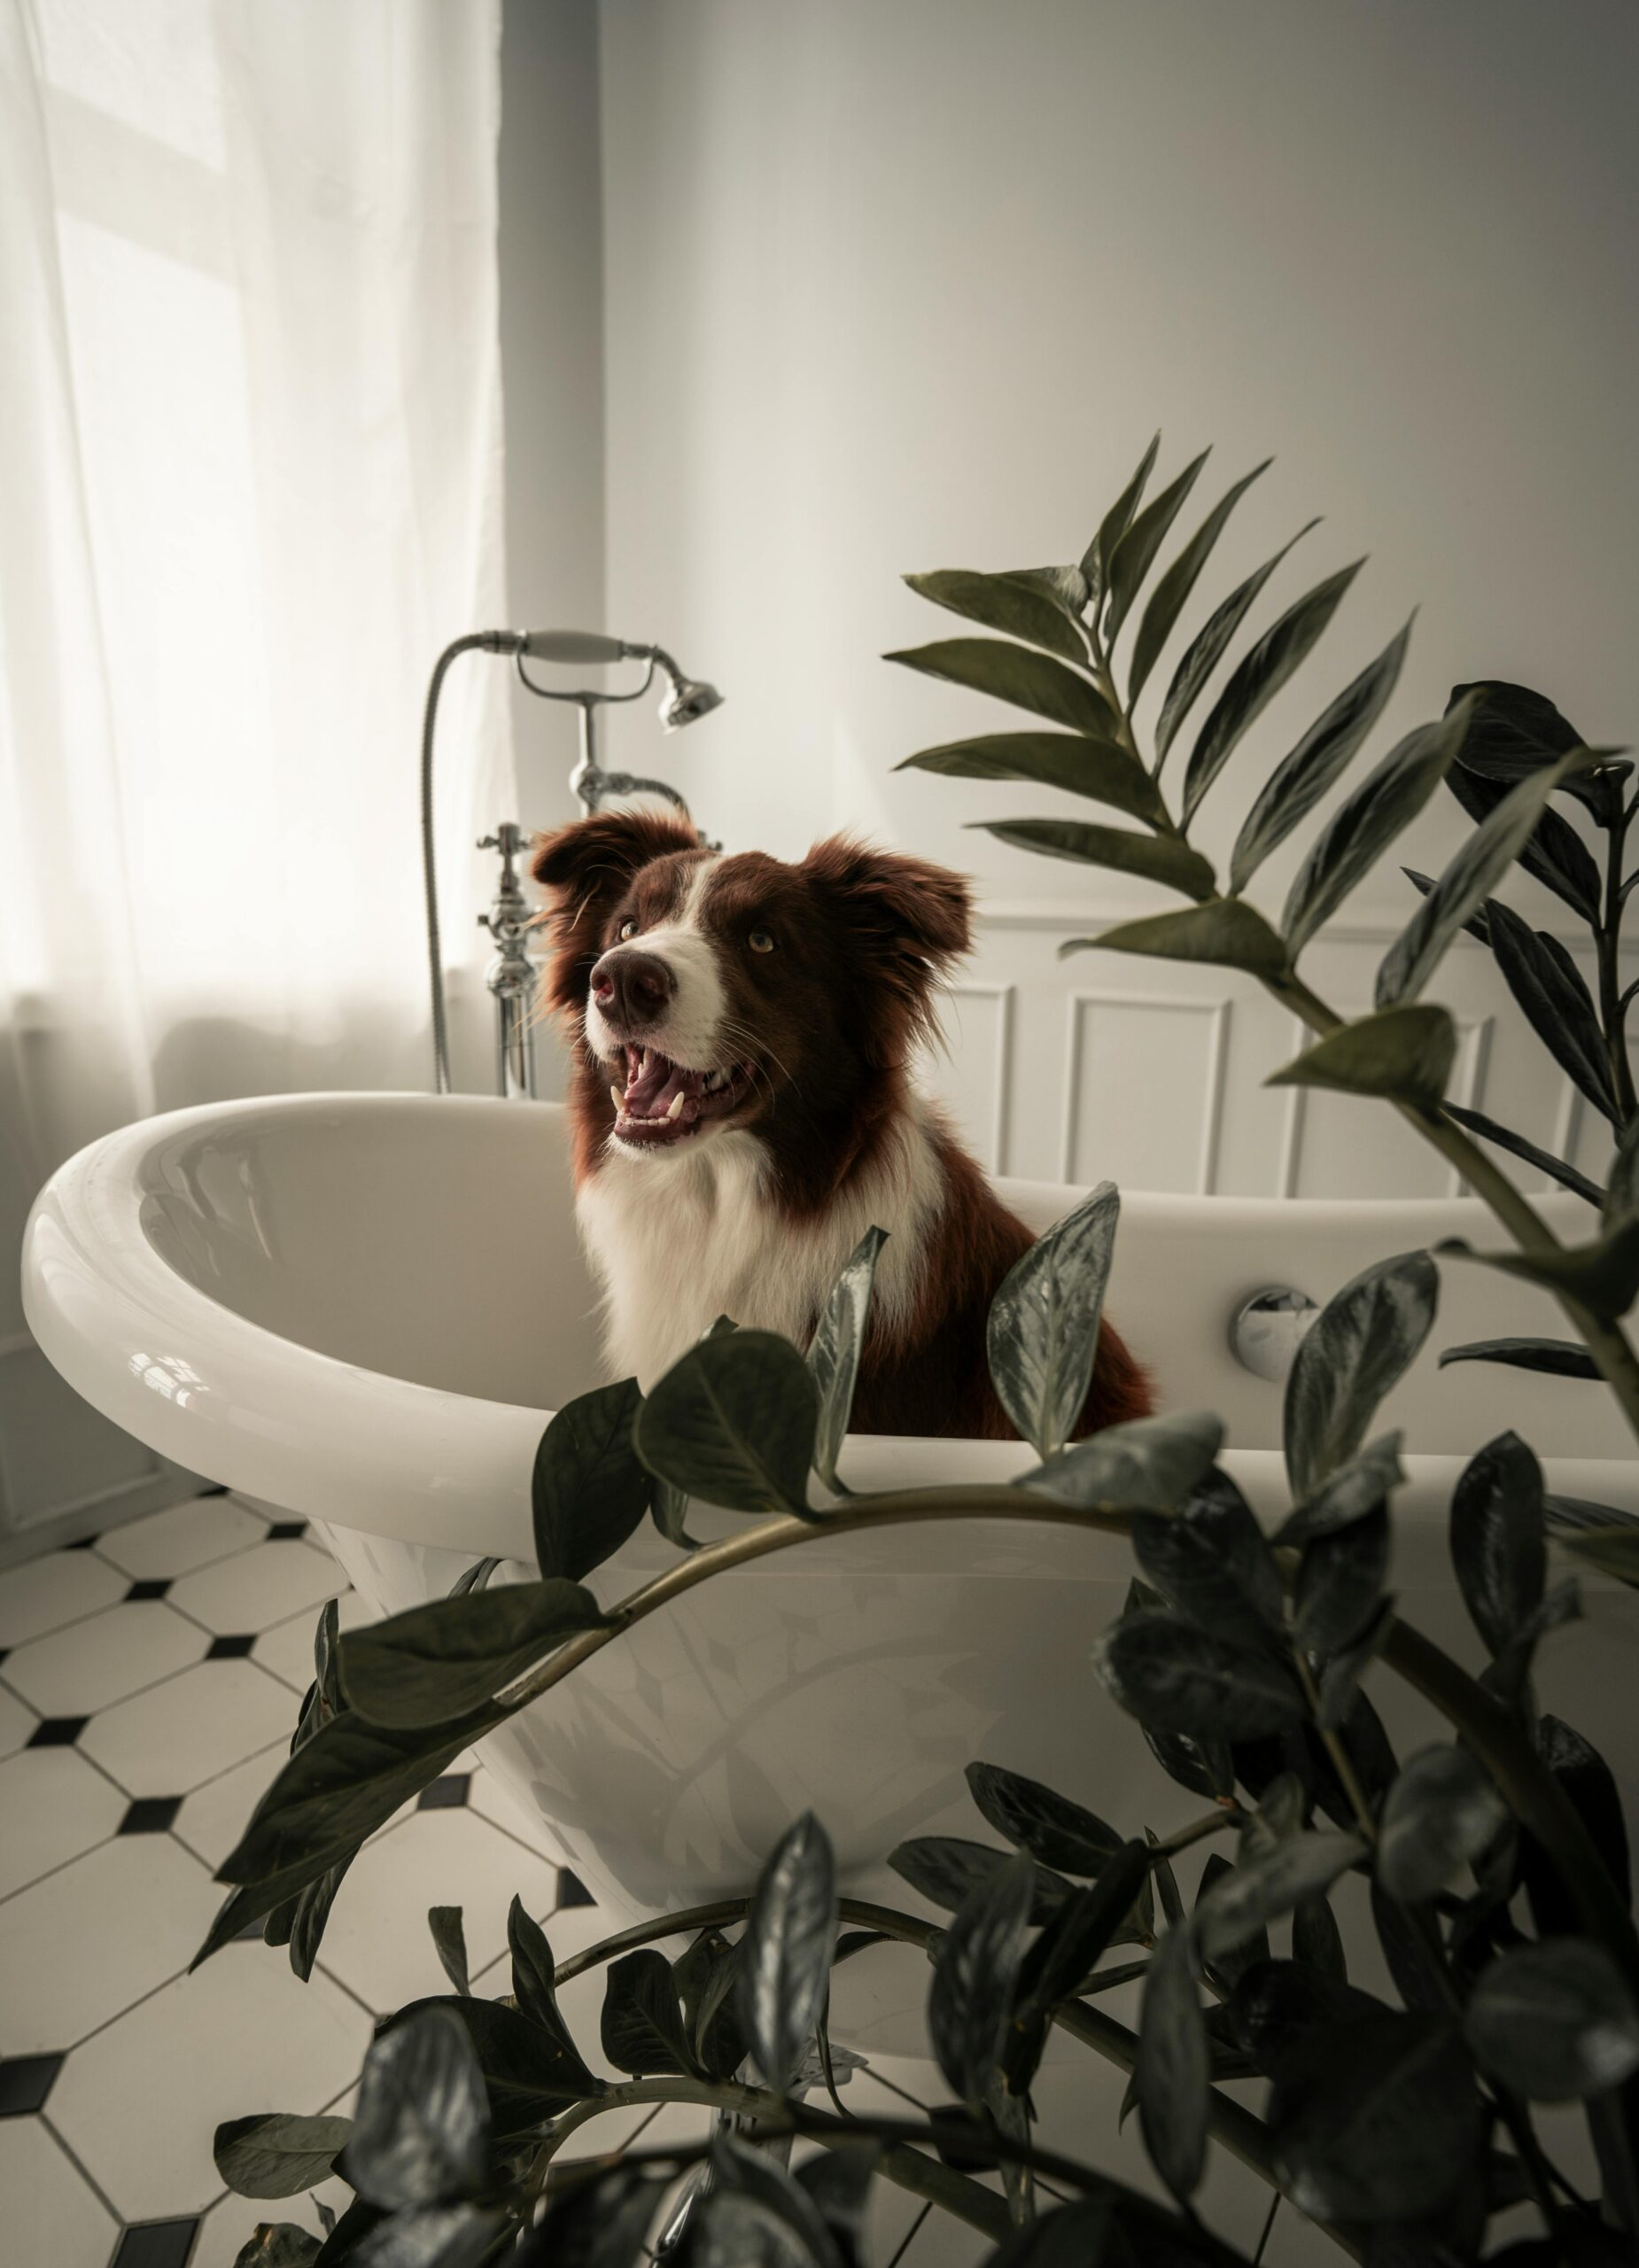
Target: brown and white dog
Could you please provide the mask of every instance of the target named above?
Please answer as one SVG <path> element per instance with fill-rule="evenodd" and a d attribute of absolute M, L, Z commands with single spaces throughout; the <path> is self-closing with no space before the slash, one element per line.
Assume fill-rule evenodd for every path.
<path fill-rule="evenodd" d="M 970 893 L 957 874 L 837 835 L 791 865 L 760 853 L 714 856 L 679 817 L 624 811 L 590 816 L 538 841 L 532 872 L 550 894 L 548 998 L 563 1013 L 574 1060 L 570 1101 L 579 1221 L 604 1291 L 607 1348 L 615 1370 L 649 1386 L 722 1315 L 806 1342 L 843 1262 L 873 1223 L 889 1232 L 879 1265 L 851 1425 L 858 1432 L 995 1437 L 1014 1433 L 987 1374 L 984 1322 L 995 1291 L 1033 1237 L 1001 1202 L 936 1108 L 912 1087 L 909 1059 L 933 1025 L 935 982 L 970 946 Z M 1080 1432 L 1146 1413 L 1152 1403 L 1145 1375 L 1107 1320 Z"/>

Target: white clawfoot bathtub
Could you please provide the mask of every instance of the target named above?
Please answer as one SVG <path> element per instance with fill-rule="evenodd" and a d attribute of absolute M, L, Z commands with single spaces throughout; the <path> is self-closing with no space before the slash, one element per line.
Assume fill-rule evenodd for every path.
<path fill-rule="evenodd" d="M 601 1379 L 591 1293 L 573 1228 L 563 1114 L 555 1107 L 404 1095 L 329 1094 L 211 1106 L 137 1124 L 92 1146 L 58 1172 L 34 1209 L 24 1262 L 27 1320 L 49 1357 L 89 1402 L 165 1455 L 242 1493 L 316 1521 L 365 1601 L 384 1613 L 439 1596 L 480 1555 L 514 1561 L 495 1580 L 532 1573 L 529 1484 L 533 1451 L 550 1410 Z M 916 1903 L 882 1863 L 902 1837 L 943 1831 L 990 1839 L 967 1800 L 962 1767 L 980 1757 L 1045 1779 L 1125 1828 L 1169 1824 L 1168 1793 L 1136 1729 L 1097 1689 L 1086 1665 L 1091 1637 L 1119 1609 L 1131 1567 L 1123 1544 L 1062 1529 L 1002 1520 L 829 1538 L 701 1587 L 614 1644 L 484 1744 L 485 1760 L 606 1907 L 635 1918 L 746 1889 L 776 1835 L 806 1806 L 827 1823 L 851 1891 Z M 1473 1201 L 1340 1204 L 1138 1196 L 1125 1201 L 1109 1306 L 1171 1405 L 1214 1408 L 1229 1424 L 1229 1467 L 1261 1507 L 1280 1509 L 1279 1390 L 1241 1370 L 1227 1351 L 1228 1320 L 1251 1292 L 1287 1284 L 1321 1301 L 1371 1261 L 1455 1233 L 1494 1243 L 1489 1216 Z M 1639 1504 L 1633 1455 L 1609 1398 L 1596 1388 L 1470 1364 L 1437 1375 L 1435 1350 L 1464 1340 L 1557 1328 L 1553 1310 L 1527 1288 L 1459 1262 L 1443 1263 L 1441 1323 L 1382 1419 L 1407 1428 L 1410 1483 L 1398 1502 L 1395 1582 L 1407 1617 L 1472 1658 L 1444 1558 L 1449 1486 L 1468 1453 L 1510 1425 L 1534 1443 L 1562 1493 Z M 1639 1786 L 1639 1744 L 1610 1705 L 1639 1664 L 1623 1594 L 1600 1593 L 1585 1626 L 1544 1660 L 1544 1697 L 1605 1748 L 1627 1792 Z M 889 1947 L 839 1972 L 838 2035 L 890 2053 L 917 2051 L 926 1971 Z M 1019 1445 L 854 1437 L 842 1467 L 856 1488 L 1013 1476 L 1030 1460 Z M 672 1560 L 672 1549 L 646 1526 L 591 1581 L 607 1603 Z M 1037 1227 L 1068 1209 L 1078 1191 L 1007 1182 L 1006 1197 Z M 1567 1196 L 1547 1206 L 1569 1233 L 1584 1230 L 1587 1210 Z M 696 1533 L 734 1524 L 697 1509 Z"/>

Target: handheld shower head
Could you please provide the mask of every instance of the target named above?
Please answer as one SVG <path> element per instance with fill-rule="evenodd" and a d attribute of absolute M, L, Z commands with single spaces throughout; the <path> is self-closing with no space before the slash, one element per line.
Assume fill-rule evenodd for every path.
<path fill-rule="evenodd" d="M 720 706 L 724 697 L 713 684 L 687 677 L 664 649 L 655 646 L 650 651 L 655 664 L 667 682 L 658 712 L 663 727 L 668 734 L 681 729 Z"/>

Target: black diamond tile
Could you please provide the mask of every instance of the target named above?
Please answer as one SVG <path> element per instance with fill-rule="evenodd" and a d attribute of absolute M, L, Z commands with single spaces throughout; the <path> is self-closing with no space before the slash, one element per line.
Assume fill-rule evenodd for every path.
<path fill-rule="evenodd" d="M 27 1744 L 30 1748 L 73 1745 L 89 1721 L 89 1716 L 70 1718 L 44 1718 L 40 1720 Z"/>
<path fill-rule="evenodd" d="M 203 1496 L 225 1496 L 229 1492 L 226 1484 L 217 1484 L 206 1487 L 198 1493 Z"/>
<path fill-rule="evenodd" d="M 63 2054 L 44 2054 L 0 2060 L 0 2117 L 15 2117 L 41 2111 L 66 2057 Z"/>
<path fill-rule="evenodd" d="M 211 1642 L 206 1658 L 211 1660 L 246 1658 L 251 1654 L 257 1634 L 234 1634 L 216 1637 Z"/>
<path fill-rule="evenodd" d="M 594 1906 L 595 1901 L 592 1894 L 573 1872 L 566 1868 L 559 1868 L 557 1908 L 563 1909 Z"/>
<path fill-rule="evenodd" d="M 136 1799 L 132 1802 L 115 1832 L 120 1835 L 167 1832 L 180 1810 L 183 1798 L 178 1796 Z"/>
<path fill-rule="evenodd" d="M 9 1656 L 10 1648 L 0 1648 L 0 1667 L 3 1667 L 5 1661 Z"/>
<path fill-rule="evenodd" d="M 80 1539 L 64 1547 L 68 1550 L 89 1550 L 94 1548 L 100 1539 L 97 1534 L 91 1534 Z"/>
<path fill-rule="evenodd" d="M 468 1804 L 470 1775 L 464 1774 L 452 1774 L 444 1775 L 431 1783 L 419 1796 L 417 1806 L 420 1810 L 462 1807 Z"/>
<path fill-rule="evenodd" d="M 148 1601 L 164 1599 L 171 1587 L 170 1579 L 143 1579 L 132 1582 L 126 1595 L 127 1601 Z"/>
<path fill-rule="evenodd" d="M 304 1520 L 291 1520 L 272 1523 L 268 1529 L 268 1539 L 272 1541 L 294 1540 L 302 1537 L 307 1532 L 307 1523 Z"/>
<path fill-rule="evenodd" d="M 199 2227 L 198 2216 L 127 2226 L 113 2256 L 110 2268 L 185 2268 Z"/>

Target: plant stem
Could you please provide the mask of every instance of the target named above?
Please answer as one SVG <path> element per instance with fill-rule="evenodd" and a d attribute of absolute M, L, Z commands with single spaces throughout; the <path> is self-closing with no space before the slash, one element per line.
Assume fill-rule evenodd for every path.
<path fill-rule="evenodd" d="M 644 2103 L 695 2105 L 757 2118 L 764 2132 L 788 2127 L 800 2132 L 851 2138 L 872 2130 L 873 2122 L 825 2117 L 783 2104 L 771 2093 L 732 2082 L 716 2083 L 672 2075 L 622 2082 L 562 2113 L 532 2163 L 530 2180 L 538 2186 L 563 2144 L 580 2127 L 605 2112 Z M 900 2141 L 884 2148 L 876 2169 L 901 2187 L 944 2209 L 995 2240 L 1006 2235 L 1011 2225 L 1005 2201 L 977 2182 Z M 1088 2176 L 1071 2168 L 1065 2176 L 1084 2186 Z"/>
<path fill-rule="evenodd" d="M 1122 1537 L 1130 1532 L 1127 1513 L 1081 1508 L 1022 1487 L 969 1485 L 912 1490 L 846 1499 L 820 1519 L 781 1516 L 701 1547 L 610 1609 L 604 1622 L 576 1635 L 499 1698 L 509 1713 L 539 1697 L 609 1643 L 657 1610 L 712 1576 L 773 1553 L 850 1531 L 924 1521 L 1021 1517 Z"/>

